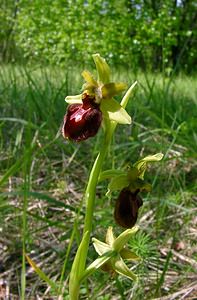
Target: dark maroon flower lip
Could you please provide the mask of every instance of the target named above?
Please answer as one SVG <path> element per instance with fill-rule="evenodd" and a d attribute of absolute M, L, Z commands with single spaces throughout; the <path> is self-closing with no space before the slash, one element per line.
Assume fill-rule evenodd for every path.
<path fill-rule="evenodd" d="M 139 190 L 136 190 L 134 193 L 129 190 L 129 188 L 124 188 L 120 193 L 116 202 L 114 214 L 114 217 L 117 224 L 125 228 L 132 228 L 135 224 L 137 220 L 139 207 L 140 208 L 143 204 L 143 202 L 141 198 L 138 194 Z"/>
<path fill-rule="evenodd" d="M 88 95 L 84 93 L 82 100 L 83 104 L 72 104 L 68 106 L 66 115 L 64 117 L 64 121 L 62 129 L 62 133 L 64 137 L 74 141 L 79 142 L 87 139 L 96 135 L 100 127 L 102 120 L 102 113 L 99 108 L 99 105 L 94 102 L 95 98 Z"/>

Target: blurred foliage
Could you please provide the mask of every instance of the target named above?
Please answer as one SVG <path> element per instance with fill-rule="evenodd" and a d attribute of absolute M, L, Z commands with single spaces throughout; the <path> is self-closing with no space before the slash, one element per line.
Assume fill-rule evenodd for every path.
<path fill-rule="evenodd" d="M 116 0 L 107 1 L 99 0 L 95 1 L 89 0 L 36 0 L 32 1 L 26 0 L 1 0 L 0 20 L 2 25 L 0 32 L 1 61 L 14 61 L 22 63 L 31 62 L 43 64 L 54 64 L 67 65 L 72 62 L 82 64 L 90 59 L 92 53 L 98 52 L 115 64 L 130 66 L 134 69 L 140 68 L 146 70 L 165 70 L 167 74 L 174 70 L 194 71 L 194 62 L 197 56 L 196 38 L 197 34 L 197 11 L 197 5 L 195 0 Z"/>

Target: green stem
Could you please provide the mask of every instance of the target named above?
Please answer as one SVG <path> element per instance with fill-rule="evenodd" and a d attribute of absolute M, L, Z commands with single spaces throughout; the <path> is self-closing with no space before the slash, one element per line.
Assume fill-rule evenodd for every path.
<path fill-rule="evenodd" d="M 95 161 L 90 174 L 88 183 L 85 194 L 86 208 L 86 213 L 85 217 L 84 230 L 83 234 L 88 231 L 91 232 L 92 228 L 92 223 L 94 208 L 96 189 L 98 179 L 102 166 L 105 157 L 110 141 L 110 140 L 105 139 L 104 143 Z"/>
<path fill-rule="evenodd" d="M 113 130 L 111 130 L 111 126 L 109 126 L 105 133 L 104 142 L 98 155 L 95 161 L 90 174 L 87 187 L 85 192 L 86 212 L 84 226 L 83 235 L 81 243 L 77 251 L 71 270 L 69 287 L 70 297 L 71 300 L 77 300 L 79 292 L 80 284 L 80 280 L 85 268 L 89 245 L 92 228 L 93 217 L 95 202 L 96 188 L 99 176 L 103 163 L 105 157 L 109 146 L 111 141 Z"/>

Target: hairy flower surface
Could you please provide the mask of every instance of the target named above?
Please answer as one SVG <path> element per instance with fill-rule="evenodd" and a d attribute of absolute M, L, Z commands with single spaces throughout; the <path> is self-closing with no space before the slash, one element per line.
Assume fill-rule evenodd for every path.
<path fill-rule="evenodd" d="M 140 208 L 143 204 L 143 202 L 141 198 L 138 194 L 139 190 L 134 191 L 136 192 L 131 192 L 128 188 L 124 188 L 120 193 L 117 200 L 116 201 L 114 215 L 115 221 L 121 226 L 126 228 L 130 228 L 134 226 L 137 220 L 139 207 Z"/>
<path fill-rule="evenodd" d="M 82 104 L 72 104 L 68 106 L 67 113 L 64 118 L 64 123 L 62 129 L 62 133 L 64 137 L 73 140 L 77 142 L 84 140 L 88 139 L 87 138 L 95 136 L 98 131 L 101 124 L 102 118 L 102 114 L 99 108 L 99 105 L 94 102 L 94 98 L 93 98 L 86 94 L 83 94 Z"/>

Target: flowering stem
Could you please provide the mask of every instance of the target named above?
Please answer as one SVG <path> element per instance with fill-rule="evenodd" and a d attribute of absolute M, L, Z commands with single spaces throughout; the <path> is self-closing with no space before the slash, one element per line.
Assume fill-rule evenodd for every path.
<path fill-rule="evenodd" d="M 94 211 L 95 201 L 96 188 L 98 180 L 99 175 L 103 164 L 104 159 L 111 141 L 112 133 L 113 135 L 113 131 L 110 125 L 105 132 L 104 142 L 96 159 L 92 168 L 89 178 L 87 187 L 85 193 L 86 211 L 83 234 L 82 240 L 77 251 L 72 267 L 70 277 L 69 287 L 70 299 L 73 300 L 77 300 L 78 298 L 80 283 L 83 273 L 85 269 L 86 260 L 88 252 L 89 245 L 92 228 L 93 215 Z"/>
<path fill-rule="evenodd" d="M 92 223 L 94 208 L 96 190 L 96 186 L 98 181 L 98 179 L 102 166 L 107 150 L 111 140 L 111 137 L 110 137 L 106 135 L 105 138 L 104 143 L 95 161 L 90 174 L 88 183 L 85 194 L 86 208 L 86 212 L 84 228 L 84 235 L 87 231 L 91 232 L 92 228 Z"/>

